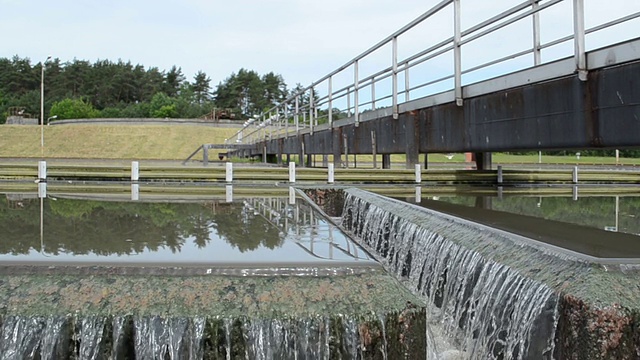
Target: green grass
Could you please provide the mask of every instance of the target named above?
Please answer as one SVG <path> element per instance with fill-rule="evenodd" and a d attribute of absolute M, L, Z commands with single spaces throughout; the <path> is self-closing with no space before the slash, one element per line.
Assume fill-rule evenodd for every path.
<path fill-rule="evenodd" d="M 206 143 L 221 144 L 238 130 L 234 128 L 222 128 L 206 126 L 170 125 L 99 125 L 44 126 L 44 155 L 41 148 L 40 127 L 36 126 L 4 125 L 0 126 L 0 157 L 38 158 L 42 156 L 49 158 L 126 159 L 153 159 L 184 160 L 199 146 Z"/>
<path fill-rule="evenodd" d="M 0 158 L 39 158 L 43 156 L 49 158 L 123 159 L 144 160 L 184 160 L 199 146 L 207 143 L 222 144 L 226 138 L 230 138 L 238 129 L 206 126 L 172 125 L 60 125 L 44 127 L 45 143 L 43 155 L 40 143 L 40 126 L 0 125 Z M 542 163 L 563 164 L 615 164 L 615 157 L 587 157 L 581 156 L 579 160 L 574 156 L 549 156 L 542 154 Z M 538 163 L 538 155 L 512 155 L 500 153 L 493 153 L 493 164 Z M 429 163 L 462 163 L 466 161 L 464 153 L 456 153 L 451 159 L 445 154 L 429 154 Z M 640 165 L 640 158 L 620 158 L 620 164 L 629 165 Z M 405 155 L 391 155 L 391 161 L 397 164 L 405 162 Z M 373 161 L 372 155 L 357 155 L 358 163 Z M 349 154 L 349 164 L 353 164 L 354 156 Z M 378 164 L 382 164 L 382 157 L 377 155 Z M 321 156 L 316 156 L 316 162 L 321 164 Z M 424 162 L 424 155 L 420 155 L 420 163 Z"/>

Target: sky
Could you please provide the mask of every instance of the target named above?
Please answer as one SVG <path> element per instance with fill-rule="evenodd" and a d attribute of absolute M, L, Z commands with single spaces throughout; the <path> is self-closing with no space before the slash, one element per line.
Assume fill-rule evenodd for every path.
<path fill-rule="evenodd" d="M 212 87 L 242 68 L 254 70 L 261 74 L 272 72 L 282 75 L 290 88 L 297 83 L 307 85 L 339 67 L 437 4 L 440 0 L 325 0 L 321 1 L 297 0 L 168 0 L 162 1 L 140 0 L 55 0 L 0 0 L 0 57 L 10 58 L 16 55 L 30 58 L 33 63 L 38 63 L 50 55 L 64 63 L 74 59 L 94 61 L 101 59 L 130 61 L 135 64 L 167 70 L 175 65 L 181 68 L 188 80 L 192 81 L 196 72 L 203 71 L 210 77 Z M 401 58 L 451 35 L 451 16 L 437 16 L 427 24 L 418 27 L 399 40 L 399 51 Z M 463 54 L 474 54 L 465 58 L 463 66 L 470 67 L 485 57 L 510 48 L 519 49 L 530 44 L 530 35 L 520 35 L 507 28 L 487 44 L 470 45 L 463 49 Z M 615 6 L 604 0 L 585 0 L 587 28 L 615 17 L 640 11 L 640 0 L 614 0 Z M 521 0 L 462 0 L 462 19 L 463 29 L 521 2 Z M 568 35 L 571 31 L 571 0 L 565 0 L 555 11 L 541 14 L 542 39 Z M 595 47 L 601 42 L 608 43 L 640 36 L 640 21 L 633 22 L 587 42 Z M 370 68 L 388 66 L 391 57 L 388 50 L 372 58 Z M 525 32 L 531 28 L 530 23 L 521 24 Z"/>

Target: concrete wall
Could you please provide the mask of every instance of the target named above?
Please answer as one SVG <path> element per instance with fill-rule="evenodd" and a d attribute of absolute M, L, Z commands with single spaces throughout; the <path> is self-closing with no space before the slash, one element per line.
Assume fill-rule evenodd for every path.
<path fill-rule="evenodd" d="M 6 121 L 6 124 L 11 125 L 36 125 L 40 124 L 38 119 L 30 118 L 24 118 L 21 116 L 9 116 Z"/>

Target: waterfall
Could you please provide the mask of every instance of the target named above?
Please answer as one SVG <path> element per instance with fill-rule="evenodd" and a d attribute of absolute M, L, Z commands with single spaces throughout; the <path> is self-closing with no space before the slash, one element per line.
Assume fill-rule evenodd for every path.
<path fill-rule="evenodd" d="M 341 225 L 356 238 L 384 264 L 386 268 L 402 281 L 415 293 L 425 298 L 434 306 L 429 320 L 441 326 L 445 336 L 471 359 L 552 359 L 558 299 L 553 290 L 547 286 L 523 276 L 513 269 L 494 261 L 490 257 L 460 245 L 430 229 L 424 217 L 420 218 L 413 212 L 400 216 L 350 193 L 347 197 Z M 451 231 L 460 236 L 478 237 L 473 231 Z M 501 248 L 486 245 L 490 251 L 499 252 Z"/>
<path fill-rule="evenodd" d="M 0 360 L 73 358 L 82 359 L 127 359 L 131 358 L 148 359 L 196 360 L 205 358 L 224 359 L 312 359 L 356 359 L 364 357 L 361 330 L 384 325 L 383 317 L 373 314 L 368 319 L 345 316 L 316 316 L 305 318 L 217 318 L 189 317 L 165 318 L 158 316 L 106 316 L 70 317 L 7 316 L 2 318 Z M 369 349 L 381 354 L 380 358 L 387 358 L 386 338 L 372 340 L 386 345 Z"/>

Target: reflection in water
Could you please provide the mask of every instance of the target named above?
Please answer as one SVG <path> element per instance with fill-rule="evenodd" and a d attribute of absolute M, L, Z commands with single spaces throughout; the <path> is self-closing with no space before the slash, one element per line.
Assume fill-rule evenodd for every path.
<path fill-rule="evenodd" d="M 231 203 L 220 201 L 181 203 L 126 201 L 114 202 L 46 197 L 45 193 L 40 199 L 8 197 L 0 205 L 0 261 L 25 262 L 51 261 L 105 263 L 236 264 L 272 264 L 349 263 L 356 261 L 374 264 L 362 250 L 357 248 L 341 231 L 321 217 L 306 203 L 299 200 L 290 205 L 290 198 L 269 198 L 241 200 Z"/>
<path fill-rule="evenodd" d="M 636 214 L 640 213 L 640 198 L 615 196 L 607 197 L 582 197 L 576 201 L 569 197 L 548 197 L 504 196 L 502 199 L 484 195 L 458 195 L 454 197 L 441 196 L 420 200 L 420 206 L 523 236 L 530 239 L 589 257 L 602 259 L 607 258 L 609 262 L 615 259 L 640 259 L 640 225 L 636 220 Z"/>
<path fill-rule="evenodd" d="M 498 196 L 468 193 L 449 195 L 430 196 L 423 193 L 420 198 L 407 198 L 406 201 L 420 203 L 424 200 L 431 199 L 448 203 L 533 217 L 579 225 L 604 230 L 640 235 L 640 197 L 619 195 L 599 196 L 585 196 L 575 197 L 577 191 L 573 190 L 569 196 L 549 195 L 516 195 L 498 194 Z"/>

